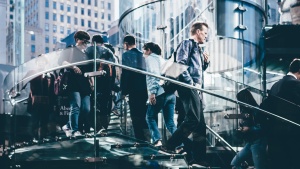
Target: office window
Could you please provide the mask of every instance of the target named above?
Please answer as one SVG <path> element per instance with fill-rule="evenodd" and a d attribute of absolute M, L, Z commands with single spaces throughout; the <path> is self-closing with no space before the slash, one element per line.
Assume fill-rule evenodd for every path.
<path fill-rule="evenodd" d="M 84 8 L 81 8 L 81 15 L 84 15 Z"/>
<path fill-rule="evenodd" d="M 108 25 L 108 28 L 111 28 L 111 25 Z"/>
<path fill-rule="evenodd" d="M 71 17 L 69 16 L 67 16 L 67 23 L 69 23 L 70 25 L 71 21 Z"/>
<path fill-rule="evenodd" d="M 95 29 L 98 29 L 98 24 L 99 23 L 95 22 Z"/>
<path fill-rule="evenodd" d="M 53 2 L 53 9 L 57 9 L 56 8 L 57 3 L 54 1 Z"/>
<path fill-rule="evenodd" d="M 49 43 L 49 35 L 45 35 L 45 43 Z"/>
<path fill-rule="evenodd" d="M 88 27 L 91 28 L 91 21 L 88 21 Z"/>
<path fill-rule="evenodd" d="M 31 41 L 35 41 L 35 34 L 31 34 Z"/>
<path fill-rule="evenodd" d="M 92 10 L 88 9 L 88 16 L 91 16 L 91 11 Z"/>
<path fill-rule="evenodd" d="M 84 0 L 81 0 L 81 3 L 84 4 Z"/>
<path fill-rule="evenodd" d="M 112 3 L 108 2 L 108 10 L 111 10 L 111 4 Z"/>
<path fill-rule="evenodd" d="M 60 26 L 60 33 L 63 34 L 64 34 L 64 27 L 62 26 Z"/>
<path fill-rule="evenodd" d="M 49 24 L 47 23 L 45 23 L 45 31 L 49 31 Z"/>
<path fill-rule="evenodd" d="M 104 30 L 105 26 L 102 22 L 101 26 L 101 30 Z"/>
<path fill-rule="evenodd" d="M 97 7 L 98 5 L 98 0 L 95 0 L 94 3 L 96 5 L 93 5 Z"/>
<path fill-rule="evenodd" d="M 45 12 L 45 19 L 47 19 L 48 21 L 49 17 L 49 12 Z"/>
<path fill-rule="evenodd" d="M 57 14 L 55 13 L 53 13 L 53 21 L 56 21 L 57 19 Z"/>
<path fill-rule="evenodd" d="M 46 0 L 45 3 L 45 7 L 49 7 L 49 0 Z"/>
<path fill-rule="evenodd" d="M 35 45 L 31 45 L 31 52 L 34 53 L 35 51 Z"/>
<path fill-rule="evenodd" d="M 69 28 L 68 27 L 67 32 L 68 35 L 71 34 L 71 29 Z"/>
<path fill-rule="evenodd" d="M 84 19 L 81 19 L 81 26 L 84 26 Z"/>
<path fill-rule="evenodd" d="M 101 14 L 101 19 L 104 19 L 105 15 L 102 11 Z"/>
<path fill-rule="evenodd" d="M 77 0 L 74 0 L 74 2 L 77 2 Z"/>
<path fill-rule="evenodd" d="M 96 11 L 94 14 L 95 19 L 96 18 L 98 17 L 98 13 Z"/>
<path fill-rule="evenodd" d="M 77 25 L 78 23 L 78 19 L 76 18 L 74 18 L 74 24 Z"/>
<path fill-rule="evenodd" d="M 108 20 L 111 21 L 111 14 L 108 14 Z"/>
<path fill-rule="evenodd" d="M 91 5 L 91 0 L 88 0 L 88 5 Z"/>
<path fill-rule="evenodd" d="M 57 40 L 56 36 L 53 36 L 53 44 L 56 44 Z"/>
<path fill-rule="evenodd" d="M 53 31 L 54 33 L 57 32 L 57 26 L 55 25 L 53 25 Z"/>
<path fill-rule="evenodd" d="M 100 6 L 103 10 L 104 8 L 104 1 L 101 1 L 101 6 Z"/>
<path fill-rule="evenodd" d="M 64 4 L 62 3 L 60 3 L 60 10 L 62 10 L 63 12 L 64 8 Z"/>
<path fill-rule="evenodd" d="M 71 12 L 71 6 L 69 5 L 67 5 L 67 12 Z"/>
<path fill-rule="evenodd" d="M 49 53 L 49 47 L 45 47 L 45 53 Z"/>
<path fill-rule="evenodd" d="M 74 9 L 75 14 L 77 14 L 78 13 L 78 9 L 76 5 Z"/>
<path fill-rule="evenodd" d="M 64 15 L 60 15 L 60 22 L 64 22 Z"/>

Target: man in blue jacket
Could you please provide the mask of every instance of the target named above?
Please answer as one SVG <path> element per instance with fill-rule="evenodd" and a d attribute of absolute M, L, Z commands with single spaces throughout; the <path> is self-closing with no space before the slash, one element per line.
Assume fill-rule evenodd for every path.
<path fill-rule="evenodd" d="M 204 117 L 203 112 L 203 98 L 202 93 L 194 89 L 191 89 L 179 86 L 177 89 L 178 95 L 182 102 L 185 115 L 184 121 L 179 125 L 177 130 L 173 134 L 167 142 L 165 147 L 169 150 L 174 150 L 175 148 L 183 143 L 184 147 L 188 154 L 188 161 L 189 165 L 202 165 L 207 166 L 207 163 L 205 162 L 206 150 L 206 126 Z M 176 61 L 181 64 L 189 66 L 187 71 L 183 72 L 179 77 L 179 81 L 201 88 L 202 88 L 203 84 L 203 71 L 208 67 L 209 63 L 208 57 L 208 53 L 204 51 L 198 44 L 203 44 L 206 40 L 208 32 L 208 24 L 200 22 L 195 22 L 192 26 L 190 31 L 191 35 L 191 39 L 184 40 L 179 46 L 176 53 Z M 192 142 L 188 137 L 191 133 L 193 136 Z"/>

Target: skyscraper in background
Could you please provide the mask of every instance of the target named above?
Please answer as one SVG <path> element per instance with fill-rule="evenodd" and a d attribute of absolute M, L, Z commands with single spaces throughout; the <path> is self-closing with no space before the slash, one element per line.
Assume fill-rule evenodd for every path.
<path fill-rule="evenodd" d="M 0 42 L 0 53 L 3 55 L 1 56 L 0 57 L 0 64 L 5 64 L 6 62 L 6 56 L 5 58 L 6 50 L 6 24 L 5 22 L 0 24 L 0 33 L 1 31 L 0 37 L 1 41 Z M 6 18 L 6 7 L 7 5 L 6 0 L 0 0 L 0 18 Z"/>
<path fill-rule="evenodd" d="M 115 17 L 114 10 L 114 0 L 69 0 L 65 1 L 61 0 L 25 0 L 24 7 L 24 22 L 25 28 L 23 37 L 25 42 L 24 56 L 23 61 L 25 62 L 43 53 L 47 53 L 55 50 L 55 43 L 77 30 L 81 30 L 94 29 L 102 32 L 110 29 L 111 23 Z M 10 38 L 7 42 L 7 46 L 12 46 L 14 38 Z M 13 58 L 13 52 L 12 50 L 6 54 L 8 58 Z M 20 0 L 9 0 L 17 7 Z M 9 27 L 7 36 L 13 36 L 10 33 L 13 26 Z M 6 62 L 9 64 L 14 64 L 11 62 Z M 20 60 L 18 57 L 16 60 Z M 22 63 L 18 63 L 17 65 Z"/>

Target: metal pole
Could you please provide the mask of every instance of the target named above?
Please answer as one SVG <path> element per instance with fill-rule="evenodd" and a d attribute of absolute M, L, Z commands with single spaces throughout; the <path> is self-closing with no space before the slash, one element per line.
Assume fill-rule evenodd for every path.
<path fill-rule="evenodd" d="M 161 57 L 164 58 L 165 58 L 165 44 L 166 46 L 165 32 L 166 26 L 164 25 L 165 19 L 165 3 L 164 1 L 160 1 L 160 13 L 161 11 L 160 26 L 156 29 L 161 30 L 161 46 L 162 50 Z M 167 139 L 166 132 L 166 128 L 164 122 L 163 114 L 161 114 L 161 121 L 162 137 L 162 142 L 165 143 Z"/>
<path fill-rule="evenodd" d="M 97 110 L 97 105 L 96 107 L 97 99 L 96 82 L 96 76 L 92 77 L 94 78 L 94 85 L 93 83 L 94 87 L 94 154 L 95 152 L 94 157 L 98 157 L 98 150 L 99 142 L 97 142 L 96 137 L 97 132 L 96 129 L 97 123 L 96 125 L 97 119 L 97 114 L 96 116 Z M 96 61 L 97 49 L 96 42 L 93 42 L 94 48 L 94 72 L 98 71 L 97 70 L 96 66 L 97 60 Z"/>

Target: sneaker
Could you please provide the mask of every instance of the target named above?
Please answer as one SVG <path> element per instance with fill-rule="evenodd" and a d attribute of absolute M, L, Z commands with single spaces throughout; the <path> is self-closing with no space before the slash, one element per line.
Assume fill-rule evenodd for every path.
<path fill-rule="evenodd" d="M 205 161 L 199 161 L 193 160 L 191 161 L 187 164 L 190 164 L 188 165 L 194 168 L 206 168 L 204 167 L 209 168 L 210 168 L 210 165 Z"/>
<path fill-rule="evenodd" d="M 158 147 L 162 146 L 162 141 L 161 140 L 157 140 L 154 144 L 154 147 Z"/>
<path fill-rule="evenodd" d="M 67 125 L 64 125 L 62 128 L 62 129 L 65 133 L 67 137 L 71 137 L 72 135 L 72 130 L 67 127 Z"/>
<path fill-rule="evenodd" d="M 116 116 L 120 116 L 120 115 L 117 109 L 113 109 L 111 112 Z"/>
<path fill-rule="evenodd" d="M 176 148 L 175 151 L 177 154 L 185 155 L 188 153 L 185 151 L 183 146 L 180 146 Z"/>
<path fill-rule="evenodd" d="M 99 135 L 103 136 L 107 135 L 107 131 L 104 129 L 100 129 L 97 133 L 97 135 Z"/>
<path fill-rule="evenodd" d="M 72 137 L 79 137 L 83 136 L 80 131 L 75 131 L 72 135 Z"/>

